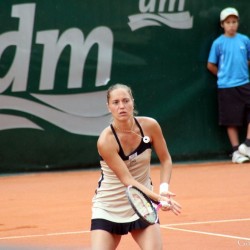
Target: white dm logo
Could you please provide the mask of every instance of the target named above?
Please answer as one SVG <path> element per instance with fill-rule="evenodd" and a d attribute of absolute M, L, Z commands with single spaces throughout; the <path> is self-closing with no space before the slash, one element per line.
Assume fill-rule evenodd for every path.
<path fill-rule="evenodd" d="M 146 0 L 139 0 L 139 9 L 142 14 L 137 14 L 129 16 L 129 25 L 132 31 L 149 26 L 158 26 L 165 25 L 175 29 L 191 29 L 193 26 L 193 17 L 191 17 L 189 11 L 184 11 L 185 0 L 169 0 L 166 6 L 166 0 L 153 0 L 147 1 L 149 4 L 145 4 Z M 158 15 L 153 13 L 158 12 Z M 168 13 L 164 13 L 165 10 Z"/>
<path fill-rule="evenodd" d="M 86 37 L 81 30 L 75 27 L 68 28 L 67 30 L 60 31 L 56 29 L 34 31 L 33 27 L 35 23 L 35 4 L 20 4 L 12 6 L 11 16 L 19 19 L 19 23 L 18 30 L 10 31 L 0 34 L 0 64 L 2 55 L 9 46 L 16 46 L 15 55 L 9 68 L 5 75 L 0 77 L 0 112 L 5 112 L 0 114 L 0 131 L 8 129 L 27 128 L 45 130 L 28 118 L 22 117 L 26 114 L 39 118 L 71 133 L 83 135 L 99 135 L 103 128 L 110 123 L 110 115 L 104 104 L 106 103 L 106 91 L 98 91 L 86 93 L 66 94 L 47 94 L 39 92 L 41 91 L 53 91 L 55 88 L 55 74 L 60 56 L 66 46 L 70 46 L 71 52 L 69 62 L 67 89 L 83 89 L 82 81 L 85 64 L 88 54 L 93 45 L 98 45 L 97 65 L 95 87 L 104 86 L 107 84 L 110 78 L 112 61 L 113 45 L 113 32 L 107 27 L 101 26 L 94 28 Z M 38 92 L 28 92 L 28 77 L 30 69 L 30 60 L 32 53 L 32 44 L 33 40 L 35 44 L 43 45 L 43 53 L 41 57 L 41 72 L 39 81 L 37 83 L 39 87 Z M 27 99 L 22 98 L 17 95 L 11 96 L 4 93 L 8 88 L 14 93 L 25 92 L 31 97 Z M 17 112 L 17 114 L 3 114 L 10 110 Z"/>

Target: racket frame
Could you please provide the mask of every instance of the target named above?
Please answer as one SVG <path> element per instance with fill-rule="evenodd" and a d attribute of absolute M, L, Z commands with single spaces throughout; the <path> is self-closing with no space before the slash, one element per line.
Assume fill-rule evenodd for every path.
<path fill-rule="evenodd" d="M 147 195 L 138 188 L 134 186 L 131 185 L 126 188 L 126 194 L 131 205 L 136 214 L 147 224 L 149 225 L 153 225 L 153 224 L 157 223 L 158 219 L 158 214 L 157 212 L 159 204 L 161 206 L 159 202 L 152 201 Z M 152 222 L 146 219 L 138 210 L 133 202 L 132 197 L 131 199 L 130 190 L 132 189 L 134 189 L 139 192 L 138 193 L 142 195 L 143 198 L 147 201 L 151 208 L 155 216 L 155 218 L 154 222 Z M 154 208 L 153 202 L 154 203 L 157 205 L 158 205 L 156 210 L 155 206 Z"/>

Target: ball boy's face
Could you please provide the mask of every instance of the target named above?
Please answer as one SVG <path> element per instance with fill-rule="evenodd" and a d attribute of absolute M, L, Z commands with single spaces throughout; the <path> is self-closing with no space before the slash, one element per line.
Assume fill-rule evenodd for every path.
<path fill-rule="evenodd" d="M 224 30 L 224 34 L 227 36 L 234 36 L 236 33 L 238 29 L 239 24 L 238 19 L 236 16 L 231 16 L 227 17 L 222 23 L 221 21 L 221 25 Z"/>

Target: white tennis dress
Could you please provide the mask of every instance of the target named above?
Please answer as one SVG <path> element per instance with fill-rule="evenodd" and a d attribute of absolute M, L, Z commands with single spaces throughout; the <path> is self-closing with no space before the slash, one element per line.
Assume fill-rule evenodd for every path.
<path fill-rule="evenodd" d="M 101 167 L 101 177 L 98 183 L 98 188 L 96 189 L 96 193 L 92 200 L 93 204 L 92 209 L 92 219 L 105 219 L 113 222 L 120 223 L 131 222 L 137 220 L 139 217 L 135 213 L 130 204 L 126 195 L 126 188 L 120 181 L 113 171 L 107 166 L 106 162 L 101 159 L 100 163 Z M 122 148 L 118 138 L 112 125 L 110 125 L 116 139 L 119 145 L 119 154 L 124 161 L 131 174 L 136 180 L 152 190 L 152 185 L 150 175 L 151 146 L 151 142 L 145 143 L 142 139 L 139 146 L 129 156 L 125 156 Z M 142 137 L 144 136 L 142 129 L 137 120 L 135 118 L 135 121 L 140 130 Z"/>

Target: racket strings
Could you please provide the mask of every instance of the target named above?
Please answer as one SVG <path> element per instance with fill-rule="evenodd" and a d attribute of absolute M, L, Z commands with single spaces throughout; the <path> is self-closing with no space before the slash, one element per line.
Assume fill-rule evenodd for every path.
<path fill-rule="evenodd" d="M 136 207 L 136 208 L 141 215 L 147 220 L 153 223 L 154 223 L 156 219 L 156 215 L 155 212 L 152 207 L 152 204 L 140 193 L 135 190 L 134 189 L 131 195 L 132 195 L 133 202 Z"/>

